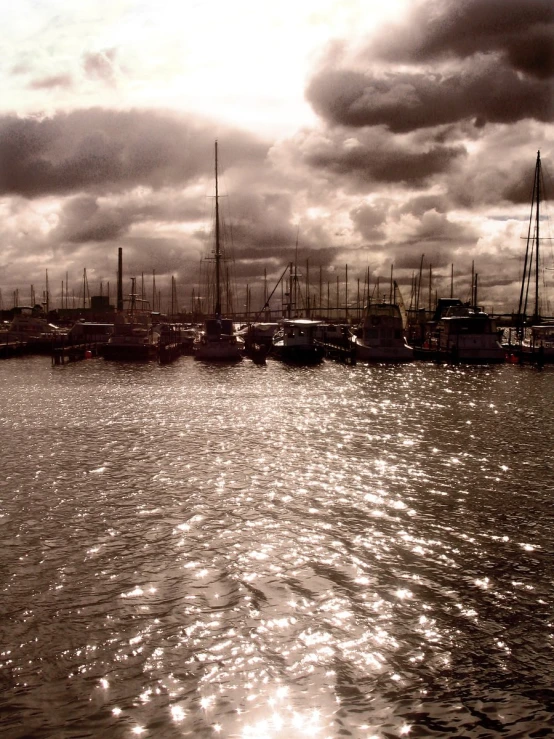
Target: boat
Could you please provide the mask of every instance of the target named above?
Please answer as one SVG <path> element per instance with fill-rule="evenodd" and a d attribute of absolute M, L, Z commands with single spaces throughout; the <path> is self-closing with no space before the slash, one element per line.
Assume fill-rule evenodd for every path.
<path fill-rule="evenodd" d="M 240 333 L 244 340 L 244 349 L 246 356 L 258 364 L 264 364 L 268 355 L 272 349 L 273 338 L 279 327 L 279 323 L 265 322 L 256 322 L 247 325 Z"/>
<path fill-rule="evenodd" d="M 27 351 L 34 352 L 49 352 L 54 347 L 61 345 L 67 335 L 67 331 L 49 322 L 41 306 L 21 306 L 16 308 L 12 319 L 2 337 L 2 342 L 21 342 L 25 343 Z"/>
<path fill-rule="evenodd" d="M 215 145 L 215 253 L 214 257 L 215 265 L 215 305 L 214 316 L 206 320 L 194 343 L 194 355 L 196 360 L 224 362 L 233 362 L 242 360 L 244 343 L 241 337 L 238 337 L 232 319 L 222 317 L 221 292 L 221 264 L 222 256 L 220 238 L 218 179 L 218 145 L 216 140 Z"/>
<path fill-rule="evenodd" d="M 307 364 L 318 364 L 324 359 L 324 347 L 316 340 L 315 333 L 317 328 L 322 322 L 304 318 L 293 318 L 284 320 L 273 338 L 271 352 L 275 357 L 285 362 Z"/>
<path fill-rule="evenodd" d="M 137 316 L 130 318 L 118 315 L 115 320 L 114 329 L 108 340 L 100 349 L 100 353 L 106 360 L 141 361 L 147 361 L 158 358 L 160 333 L 155 327 L 149 325 L 147 317 Z"/>
<path fill-rule="evenodd" d="M 521 363 L 528 362 L 537 364 L 554 363 L 554 323 L 544 323 L 531 326 L 523 339 L 518 346 L 516 355 Z"/>
<path fill-rule="evenodd" d="M 82 344 L 91 345 L 100 345 L 106 343 L 113 331 L 114 327 L 114 323 L 108 323 L 92 322 L 83 320 L 79 320 L 71 327 L 67 335 L 67 345 L 74 345 Z"/>
<path fill-rule="evenodd" d="M 194 346 L 194 355 L 196 360 L 211 361 L 240 361 L 243 355 L 242 351 L 244 344 L 243 340 L 237 334 L 232 320 L 219 317 L 214 317 L 205 321 L 202 329 L 197 336 Z"/>
<path fill-rule="evenodd" d="M 136 306 L 137 300 L 137 295 L 135 291 L 136 278 L 131 278 L 132 284 L 129 309 L 127 313 L 117 313 L 114 321 L 113 330 L 106 343 L 101 346 L 100 353 L 106 360 L 139 361 L 146 361 L 158 358 L 161 332 L 159 326 L 153 326 L 151 313 L 145 310 L 137 310 Z"/>
<path fill-rule="evenodd" d="M 395 303 L 380 302 L 378 303 L 370 303 L 365 310 L 363 318 L 359 325 L 352 333 L 351 339 L 357 360 L 369 362 L 403 362 L 412 361 L 414 357 L 413 348 L 406 343 L 404 325 L 399 305 Z"/>
<path fill-rule="evenodd" d="M 512 344 L 512 334 L 505 348 L 512 361 L 544 363 L 553 361 L 554 345 L 554 324 L 541 316 L 541 298 L 539 288 L 542 281 L 541 272 L 544 268 L 541 257 L 540 246 L 541 201 L 544 192 L 540 154 L 538 150 L 535 167 L 531 208 L 519 302 L 515 328 L 516 340 Z M 533 296 L 532 316 L 527 315 L 529 293 Z"/>
<path fill-rule="evenodd" d="M 430 339 L 429 349 L 434 352 L 434 358 L 440 361 L 449 361 L 455 363 L 479 364 L 500 363 L 504 362 L 506 358 L 506 353 L 500 341 L 501 330 L 497 329 L 495 320 L 479 307 L 463 304 L 449 307 L 444 314 L 436 324 L 435 333 Z"/>

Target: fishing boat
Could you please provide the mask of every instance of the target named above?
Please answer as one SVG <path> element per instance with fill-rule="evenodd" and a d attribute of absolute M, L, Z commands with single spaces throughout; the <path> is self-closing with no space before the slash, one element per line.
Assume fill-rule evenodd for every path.
<path fill-rule="evenodd" d="M 313 364 L 320 363 L 324 357 L 324 347 L 316 340 L 315 331 L 322 322 L 304 318 L 285 319 L 273 337 L 271 353 L 277 358 L 283 361 L 292 363 Z"/>
<path fill-rule="evenodd" d="M 537 364 L 554 363 L 554 323 L 543 323 L 545 324 L 534 325 L 530 327 L 525 337 L 518 346 L 518 354 L 520 362 L 532 362 Z"/>
<path fill-rule="evenodd" d="M 145 310 L 137 309 L 137 301 L 138 297 L 135 291 L 136 278 L 131 278 L 132 284 L 128 313 L 117 313 L 114 320 L 113 330 L 106 343 L 101 346 L 100 353 L 106 360 L 135 361 L 146 361 L 158 358 L 160 342 L 160 327 L 152 325 L 152 314 Z"/>
<path fill-rule="evenodd" d="M 194 343 L 194 351 L 195 359 L 205 361 L 214 361 L 233 362 L 242 360 L 244 343 L 241 337 L 237 336 L 232 319 L 222 317 L 221 292 L 221 263 L 222 257 L 220 237 L 218 178 L 218 145 L 216 140 L 215 145 L 215 253 L 214 257 L 215 265 L 215 302 L 214 317 L 206 320 Z"/>
<path fill-rule="evenodd" d="M 62 344 L 68 331 L 50 323 L 40 306 L 21 306 L 15 309 L 15 313 L 3 336 L 2 341 L 11 342 L 25 342 L 28 351 L 35 352 L 48 352 L 54 347 Z"/>
<path fill-rule="evenodd" d="M 434 350 L 436 359 L 455 363 L 478 364 L 501 363 L 505 361 L 506 353 L 500 342 L 501 331 L 497 329 L 495 320 L 480 308 L 468 305 L 461 305 L 448 308 L 445 313 L 436 324 L 436 331 L 430 348 Z"/>
<path fill-rule="evenodd" d="M 357 360 L 369 362 L 401 362 L 412 361 L 414 357 L 413 348 L 406 343 L 403 319 L 399 305 L 395 303 L 380 302 L 378 303 L 370 303 L 367 307 L 360 325 L 353 332 L 351 339 Z"/>
<path fill-rule="evenodd" d="M 146 317 L 136 316 L 131 319 L 123 316 L 116 317 L 113 331 L 107 342 L 101 347 L 100 352 L 104 359 L 111 360 L 136 361 L 146 361 L 158 358 L 160 334 L 156 327 L 150 326 Z"/>
<path fill-rule="evenodd" d="M 267 323 L 256 322 L 247 325 L 240 333 L 244 340 L 244 349 L 246 356 L 256 363 L 260 364 L 264 364 L 267 357 L 271 350 L 274 336 L 279 327 L 278 323 L 265 322 Z"/>

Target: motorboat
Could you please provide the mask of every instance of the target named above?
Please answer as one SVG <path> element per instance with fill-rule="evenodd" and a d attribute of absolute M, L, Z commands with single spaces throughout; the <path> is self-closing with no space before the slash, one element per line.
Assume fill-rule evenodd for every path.
<path fill-rule="evenodd" d="M 206 361 L 239 361 L 243 358 L 244 340 L 237 334 L 232 320 L 223 318 L 212 318 L 205 321 L 203 328 L 198 334 L 195 340 L 193 350 L 195 359 Z"/>
<path fill-rule="evenodd" d="M 158 358 L 160 338 L 160 331 L 158 326 L 152 326 L 149 314 L 135 313 L 128 316 L 124 314 L 117 314 L 114 325 L 114 329 L 107 342 L 101 347 L 100 352 L 103 357 L 108 360 L 139 361 L 146 361 Z"/>
<path fill-rule="evenodd" d="M 6 342 L 25 342 L 28 351 L 47 352 L 62 343 L 67 335 L 67 331 L 50 322 L 40 306 L 21 306 L 15 309 L 15 313 L 3 337 Z"/>
<path fill-rule="evenodd" d="M 437 322 L 434 336 L 431 340 L 438 360 L 450 361 L 456 363 L 503 363 L 506 358 L 506 353 L 500 342 L 500 336 L 501 330 L 497 329 L 495 320 L 479 308 L 465 305 L 450 307 L 441 319 Z"/>
<path fill-rule="evenodd" d="M 311 364 L 320 363 L 324 357 L 324 346 L 316 340 L 315 333 L 317 328 L 322 322 L 304 318 L 295 319 L 285 319 L 273 338 L 272 345 L 272 354 L 277 358 L 285 362 Z"/>
<path fill-rule="evenodd" d="M 370 303 L 365 310 L 363 318 L 359 325 L 353 332 L 351 338 L 357 360 L 369 362 L 401 362 L 412 361 L 414 357 L 413 348 L 406 343 L 402 314 L 397 303 L 381 303 Z"/>

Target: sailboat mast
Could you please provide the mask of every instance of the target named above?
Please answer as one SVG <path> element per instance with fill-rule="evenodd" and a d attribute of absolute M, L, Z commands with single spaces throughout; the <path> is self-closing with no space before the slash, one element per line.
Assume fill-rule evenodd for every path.
<path fill-rule="evenodd" d="M 533 183 L 533 187 L 531 205 L 531 211 L 527 236 L 527 241 L 523 269 L 523 273 L 518 310 L 518 333 L 521 337 L 526 320 L 527 296 L 531 280 L 533 251 L 532 245 L 533 241 L 532 229 L 533 225 L 533 209 L 535 206 L 535 233 L 534 237 L 536 241 L 535 266 L 535 291 L 534 322 L 538 317 L 539 273 L 539 227 L 540 205 L 540 174 L 541 168 L 540 151 L 538 151 Z"/>
<path fill-rule="evenodd" d="M 539 211 L 540 205 L 540 194 L 541 168 L 540 151 L 537 152 L 536 175 L 535 173 L 536 181 L 536 242 L 535 265 L 535 296 L 534 321 L 539 322 L 539 231 L 540 215 Z"/>
<path fill-rule="evenodd" d="M 221 258 L 220 245 L 219 205 L 218 196 L 218 144 L 216 139 L 215 146 L 215 237 L 216 241 L 215 250 L 216 291 L 215 314 L 217 318 L 221 316 L 221 297 L 220 274 L 220 262 Z"/>

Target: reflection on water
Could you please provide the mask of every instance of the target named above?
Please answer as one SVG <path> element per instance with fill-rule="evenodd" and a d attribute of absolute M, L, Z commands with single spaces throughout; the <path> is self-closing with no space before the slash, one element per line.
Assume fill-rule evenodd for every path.
<path fill-rule="evenodd" d="M 548 737 L 554 728 L 552 571 L 554 371 L 519 367 L 453 368 L 426 365 L 289 368 L 278 363 L 209 366 L 184 358 L 169 366 L 116 364 L 97 360 L 53 368 L 41 357 L 0 363 L 2 414 L 0 661 L 0 727 L 5 737 L 314 737 Z"/>

